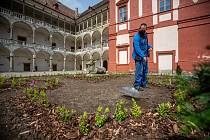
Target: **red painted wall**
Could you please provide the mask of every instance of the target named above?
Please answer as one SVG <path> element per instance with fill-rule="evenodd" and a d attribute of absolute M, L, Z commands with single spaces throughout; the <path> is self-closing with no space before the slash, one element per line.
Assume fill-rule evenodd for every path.
<path fill-rule="evenodd" d="M 169 11 L 161 13 L 158 12 L 157 15 L 160 15 L 166 13 L 172 13 L 172 20 L 164 21 L 157 24 L 153 26 L 152 1 L 150 0 L 143 0 L 143 14 L 140 18 L 138 12 L 138 5 L 139 0 L 130 0 L 130 20 L 125 23 L 130 22 L 130 29 L 116 32 L 116 26 L 121 23 L 116 23 L 115 10 L 116 5 L 114 0 L 110 0 L 109 5 L 110 3 L 110 15 L 109 38 L 109 67 L 108 72 L 129 72 L 135 70 L 135 65 L 132 59 L 133 43 L 133 36 L 137 31 L 141 23 L 147 23 L 148 27 L 148 34 L 149 44 L 153 44 L 153 29 L 168 26 L 174 25 L 178 25 L 178 46 L 179 60 L 178 62 L 183 70 L 188 72 L 193 71 L 193 65 L 199 62 L 204 61 L 210 61 L 210 51 L 206 49 L 206 45 L 210 45 L 210 0 L 199 0 L 198 3 L 195 3 L 191 0 L 180 0 L 178 10 L 178 20 L 173 22 L 173 9 Z M 127 65 L 122 65 L 116 64 L 116 53 L 117 55 L 116 48 L 119 46 L 116 46 L 116 35 L 126 34 L 129 33 L 130 39 L 130 63 Z M 149 72 L 158 72 L 158 64 L 153 63 L 153 54 L 151 51 L 151 55 L 149 59 Z M 174 61 L 173 66 L 173 70 L 175 70 L 177 65 Z M 172 53 L 175 55 L 175 52 Z"/>

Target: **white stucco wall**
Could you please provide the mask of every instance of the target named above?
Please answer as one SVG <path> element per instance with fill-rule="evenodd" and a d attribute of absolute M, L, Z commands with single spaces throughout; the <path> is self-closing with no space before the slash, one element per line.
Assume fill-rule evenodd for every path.
<path fill-rule="evenodd" d="M 159 51 L 170 51 L 174 50 L 176 51 L 175 62 L 178 62 L 178 26 L 176 25 L 172 26 L 171 26 L 159 28 L 153 30 L 154 34 L 153 41 L 154 45 L 153 50 L 153 57 L 154 55 L 153 60 L 155 64 L 157 62 L 156 57 L 156 52 Z"/>

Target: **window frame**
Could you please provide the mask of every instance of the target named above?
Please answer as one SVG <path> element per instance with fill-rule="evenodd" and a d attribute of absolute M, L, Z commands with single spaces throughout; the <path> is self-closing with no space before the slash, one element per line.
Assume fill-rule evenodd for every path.
<path fill-rule="evenodd" d="M 128 20 L 127 17 L 128 19 L 127 15 L 128 17 L 127 12 L 127 5 L 125 4 L 120 6 L 119 5 L 118 11 L 119 15 L 118 18 L 120 23 L 123 23 L 127 21 Z M 125 12 L 124 10 L 123 15 L 126 16 L 121 18 L 121 13 L 122 15 L 121 10 L 123 8 L 125 8 Z M 123 19 L 122 21 L 120 20 Z M 125 18 L 125 19 L 124 20 L 124 18 Z"/>
<path fill-rule="evenodd" d="M 167 0 L 159 0 L 159 12 L 166 12 L 171 10 L 173 5 L 172 4 L 172 0 L 168 0 L 171 1 L 169 2 L 170 6 L 169 4 L 169 9 L 166 9 L 168 5 L 166 5 L 166 2 Z M 161 8 L 161 2 L 163 2 L 163 10 L 161 10 L 162 6 Z"/>

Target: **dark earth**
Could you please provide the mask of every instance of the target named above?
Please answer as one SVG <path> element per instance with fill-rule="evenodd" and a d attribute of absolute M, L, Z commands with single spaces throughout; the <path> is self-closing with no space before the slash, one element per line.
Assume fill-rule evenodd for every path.
<path fill-rule="evenodd" d="M 130 75 L 129 76 L 125 76 L 119 77 L 115 79 L 110 79 L 103 81 L 91 81 L 87 82 L 86 80 L 78 80 L 66 78 L 64 78 L 60 81 L 64 84 L 63 85 L 62 87 L 57 89 L 50 92 L 49 90 L 48 95 L 48 97 L 50 101 L 54 104 L 64 105 L 69 108 L 71 108 L 77 110 L 81 112 L 87 111 L 88 112 L 94 112 L 96 111 L 98 106 L 100 105 L 105 106 L 110 106 L 111 109 L 114 109 L 115 104 L 118 100 L 123 99 L 127 101 L 129 106 L 129 102 L 131 101 L 131 97 L 126 96 L 120 92 L 120 89 L 124 86 L 132 86 L 133 81 L 133 77 L 134 76 Z M 171 101 L 171 93 L 169 89 L 165 87 L 161 87 L 153 86 L 149 85 L 144 91 L 140 91 L 139 94 L 138 98 L 136 98 L 137 103 L 140 105 L 143 110 L 146 109 L 151 109 L 155 108 L 159 104 L 163 102 L 170 101 Z"/>
<path fill-rule="evenodd" d="M 114 78 L 110 78 L 103 80 L 89 80 L 73 78 L 64 76 L 59 78 L 61 85 L 55 89 L 47 90 L 47 95 L 51 104 L 50 108 L 46 108 L 29 100 L 22 91 L 24 85 L 19 88 L 21 89 L 2 88 L 0 94 L 0 139 L 43 139 L 172 139 L 183 138 L 179 136 L 178 129 L 176 122 L 168 118 L 162 118 L 155 112 L 155 108 L 161 103 L 173 100 L 171 94 L 172 90 L 164 86 L 160 87 L 149 84 L 145 90 L 140 92 L 139 98 L 136 98 L 137 103 L 140 105 L 143 112 L 140 119 L 134 119 L 130 117 L 120 124 L 113 119 L 110 119 L 103 128 L 98 129 L 94 124 L 94 115 L 99 105 L 110 107 L 112 114 L 114 111 L 115 103 L 121 99 L 127 101 L 126 107 L 130 108 L 131 97 L 125 96 L 119 91 L 121 87 L 130 85 L 131 86 L 133 82 L 133 75 L 127 75 Z M 63 123 L 55 112 L 55 108 L 60 105 L 63 105 L 68 108 L 74 109 L 77 111 L 77 115 L 68 123 Z M 80 134 L 78 125 L 79 115 L 85 111 L 89 112 L 89 117 L 88 119 L 91 125 L 91 132 L 87 135 Z M 43 83 L 39 84 L 43 86 Z"/>

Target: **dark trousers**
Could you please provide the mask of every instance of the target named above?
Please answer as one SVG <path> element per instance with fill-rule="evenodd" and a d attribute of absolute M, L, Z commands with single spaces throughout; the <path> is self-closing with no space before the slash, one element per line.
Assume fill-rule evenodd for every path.
<path fill-rule="evenodd" d="M 138 89 L 141 87 L 146 87 L 147 83 L 147 79 L 148 67 L 148 62 L 143 60 L 135 60 L 135 68 L 136 66 L 135 75 L 135 79 L 134 86 L 137 90 Z"/>

